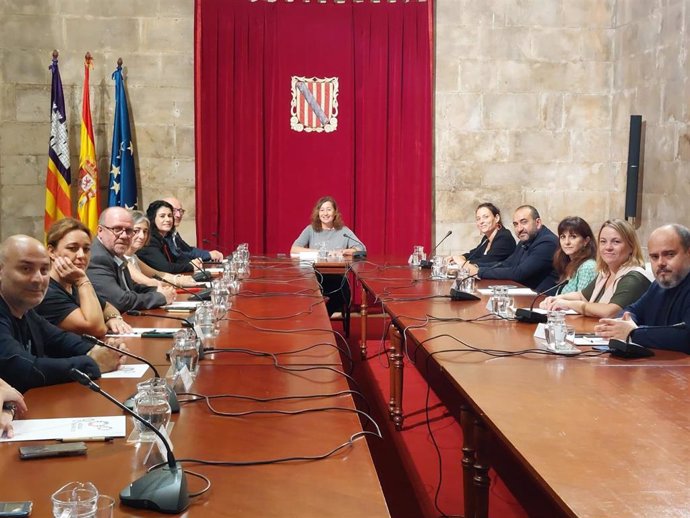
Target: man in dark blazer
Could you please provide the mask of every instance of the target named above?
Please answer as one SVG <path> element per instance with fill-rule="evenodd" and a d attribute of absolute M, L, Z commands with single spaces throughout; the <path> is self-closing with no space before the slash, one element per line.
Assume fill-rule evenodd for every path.
<path fill-rule="evenodd" d="M 513 227 L 519 241 L 515 250 L 507 259 L 492 266 L 470 267 L 470 274 L 476 274 L 481 279 L 495 279 L 516 281 L 539 293 L 554 287 L 557 281 L 557 275 L 553 267 L 553 256 L 559 244 L 559 238 L 542 223 L 539 213 L 533 206 L 524 205 L 515 210 L 513 221 Z"/>
<path fill-rule="evenodd" d="M 33 310 L 42 300 L 49 285 L 50 260 L 44 245 L 30 236 L 18 235 L 10 237 L 0 245 L 0 377 L 22 392 L 31 388 L 70 381 L 70 369 L 76 368 L 97 379 L 102 372 L 117 369 L 123 359 L 118 353 L 107 348 L 93 345 L 75 334 L 63 331 L 47 321 Z M 118 345 L 111 340 L 110 344 L 124 349 L 124 344 Z"/>
<path fill-rule="evenodd" d="M 166 299 L 166 292 L 161 288 L 140 285 L 133 281 L 127 267 L 127 261 L 125 254 L 129 247 L 133 233 L 133 219 L 130 212 L 126 209 L 121 207 L 110 207 L 101 213 L 96 237 L 93 242 L 91 250 L 91 258 L 87 271 L 87 275 L 91 281 L 97 294 L 117 308 L 121 313 L 133 309 L 148 309 L 158 307 L 172 302 L 171 296 L 167 295 L 170 300 Z"/>

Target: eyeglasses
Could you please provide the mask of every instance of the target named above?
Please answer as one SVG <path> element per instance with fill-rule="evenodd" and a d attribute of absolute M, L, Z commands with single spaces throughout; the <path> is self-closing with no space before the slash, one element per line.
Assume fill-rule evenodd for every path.
<path fill-rule="evenodd" d="M 134 229 L 130 228 L 116 227 L 109 227 L 104 225 L 100 225 L 104 228 L 107 229 L 111 232 L 117 237 L 119 237 L 123 234 L 128 237 L 132 237 L 135 233 Z"/>
<path fill-rule="evenodd" d="M 173 209 L 173 211 L 175 214 L 180 214 L 178 215 L 182 216 L 185 214 L 186 210 L 181 208 L 177 208 Z"/>

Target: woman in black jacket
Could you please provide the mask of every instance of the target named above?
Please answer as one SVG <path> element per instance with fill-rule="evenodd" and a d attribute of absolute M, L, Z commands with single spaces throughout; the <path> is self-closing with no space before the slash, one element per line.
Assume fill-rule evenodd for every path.
<path fill-rule="evenodd" d="M 169 242 L 174 233 L 173 207 L 167 202 L 158 200 L 151 203 L 147 209 L 146 214 L 151 223 L 150 241 L 146 246 L 137 252 L 137 257 L 153 269 L 173 274 L 194 272 L 196 268 L 202 268 L 200 259 L 189 260 L 182 258 L 177 258 L 172 254 Z"/>
<path fill-rule="evenodd" d="M 510 231 L 502 225 L 500 210 L 493 203 L 482 203 L 476 209 L 475 218 L 476 224 L 482 235 L 480 242 L 476 247 L 460 256 L 451 256 L 450 262 L 462 266 L 469 261 L 479 266 L 487 266 L 502 261 L 512 254 L 516 246 L 515 240 Z"/>

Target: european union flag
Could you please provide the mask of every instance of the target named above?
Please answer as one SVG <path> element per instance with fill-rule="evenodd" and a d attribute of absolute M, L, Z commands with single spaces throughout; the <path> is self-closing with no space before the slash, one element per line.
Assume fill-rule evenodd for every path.
<path fill-rule="evenodd" d="M 135 168 L 133 156 L 133 147 L 131 136 L 127 102 L 122 71 L 121 61 L 118 61 L 118 67 L 111 76 L 115 81 L 115 110 L 110 172 L 108 206 L 120 206 L 128 208 L 137 208 L 137 192 Z"/>

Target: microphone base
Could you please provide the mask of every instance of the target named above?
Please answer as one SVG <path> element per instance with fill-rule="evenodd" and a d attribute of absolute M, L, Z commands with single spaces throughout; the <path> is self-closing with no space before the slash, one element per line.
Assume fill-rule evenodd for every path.
<path fill-rule="evenodd" d="M 205 271 L 197 271 L 199 272 L 195 272 L 192 276 L 193 280 L 197 282 L 202 282 L 211 281 L 212 279 L 212 275 Z"/>
<path fill-rule="evenodd" d="M 431 269 L 432 267 L 432 261 L 428 260 L 422 260 L 420 263 L 420 268 L 425 269 Z"/>
<path fill-rule="evenodd" d="M 212 289 L 204 289 L 194 294 L 193 293 L 189 300 L 210 301 L 211 297 Z"/>
<path fill-rule="evenodd" d="M 612 356 L 629 359 L 650 357 L 655 355 L 654 351 L 635 343 L 616 339 L 610 339 L 608 346 Z"/>
<path fill-rule="evenodd" d="M 450 291 L 451 301 L 473 301 L 480 300 L 480 297 L 469 292 L 457 290 L 452 287 Z"/>
<path fill-rule="evenodd" d="M 147 473 L 123 489 L 119 494 L 121 503 L 126 506 L 139 509 L 147 509 L 170 514 L 178 514 L 184 511 L 190 504 L 186 477 L 181 466 L 177 463 L 175 469 L 167 465 Z"/>
<path fill-rule="evenodd" d="M 548 319 L 546 314 L 541 313 L 526 309 L 521 308 L 516 310 L 515 319 L 520 322 L 537 324 L 540 323 L 547 323 Z"/>
<path fill-rule="evenodd" d="M 353 261 L 361 260 L 366 258 L 367 256 L 367 252 L 365 251 L 355 251 L 354 253 L 353 251 L 352 257 Z"/>

